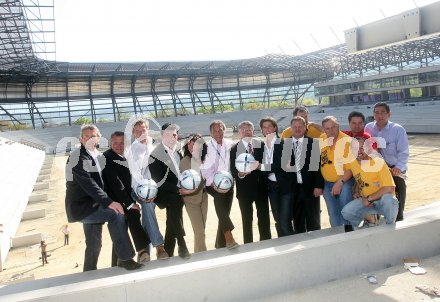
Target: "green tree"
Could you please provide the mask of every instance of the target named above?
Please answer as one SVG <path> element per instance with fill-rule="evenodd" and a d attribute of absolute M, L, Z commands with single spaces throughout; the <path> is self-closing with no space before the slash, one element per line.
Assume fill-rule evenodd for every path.
<path fill-rule="evenodd" d="M 87 124 L 91 124 L 92 123 L 92 119 L 88 117 L 83 116 L 74 121 L 74 124 L 79 125 Z"/>

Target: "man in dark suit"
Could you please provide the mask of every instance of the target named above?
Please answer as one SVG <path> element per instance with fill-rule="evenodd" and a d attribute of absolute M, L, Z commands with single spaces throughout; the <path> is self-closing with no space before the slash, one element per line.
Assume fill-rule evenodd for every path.
<path fill-rule="evenodd" d="M 323 194 L 324 181 L 320 169 L 320 150 L 319 141 L 310 137 L 305 136 L 307 129 L 307 122 L 301 117 L 297 117 L 291 120 L 292 138 L 292 143 L 295 161 L 290 163 L 295 165 L 294 179 L 295 181 L 293 193 L 294 197 L 294 208 L 293 217 L 295 233 L 302 233 L 321 229 L 320 222 L 320 200 L 319 196 Z"/>
<path fill-rule="evenodd" d="M 322 195 L 323 179 L 320 170 L 320 152 L 319 141 L 305 136 L 306 129 L 306 123 L 303 118 L 297 116 L 292 119 L 291 123 L 292 137 L 284 139 L 280 144 L 275 145 L 273 159 L 273 167 L 282 197 L 280 215 L 282 236 L 320 229 L 320 205 L 319 196 Z M 295 231 L 293 230 L 292 220 L 294 221 Z"/>
<path fill-rule="evenodd" d="M 230 163 L 231 173 L 236 181 L 236 196 L 239 202 L 242 218 L 244 243 L 248 243 L 253 242 L 253 233 L 252 229 L 253 213 L 253 202 L 255 202 L 258 220 L 258 226 L 261 240 L 271 239 L 269 209 L 267 186 L 265 176 L 258 168 L 263 159 L 263 154 L 264 150 L 263 143 L 259 140 L 253 138 L 254 130 L 253 124 L 249 121 L 242 121 L 238 127 L 241 140 L 231 148 L 230 157 Z M 256 161 L 253 165 L 251 172 L 246 173 L 238 171 L 235 164 L 236 158 L 243 153 L 249 153 L 253 155 Z"/>
<path fill-rule="evenodd" d="M 140 221 L 140 207 L 131 197 L 131 176 L 126 159 L 124 156 L 124 132 L 116 131 L 111 136 L 110 144 L 111 148 L 103 153 L 106 160 L 106 165 L 102 172 L 102 175 L 108 196 L 112 199 L 120 202 L 124 209 L 125 215 L 136 250 L 138 253 L 138 262 L 146 262 L 150 261 L 149 250 L 150 239 L 143 228 Z M 112 259 L 112 266 L 116 266 L 115 252 L 113 248 Z"/>
<path fill-rule="evenodd" d="M 128 235 L 124 214 L 124 210 L 120 203 L 111 199 L 105 192 L 105 186 L 102 179 L 102 169 L 105 165 L 105 161 L 101 154 L 96 148 L 100 135 L 98 128 L 94 125 L 83 125 L 81 128 L 81 133 L 80 137 L 81 147 L 75 150 L 70 154 L 66 167 L 66 192 L 65 205 L 67 217 L 69 222 L 82 222 L 85 236 L 86 246 L 84 264 L 84 271 L 93 270 L 97 270 L 97 263 L 102 243 L 102 225 L 107 221 L 110 235 L 115 246 L 115 250 L 119 259 L 118 266 L 123 267 L 129 270 L 140 268 L 142 265 L 132 260 L 135 253 Z"/>
<path fill-rule="evenodd" d="M 158 184 L 158 193 L 155 201 L 159 208 L 166 208 L 166 218 L 165 249 L 170 257 L 174 255 L 174 251 L 177 239 L 178 249 L 178 254 L 181 258 L 188 259 L 190 255 L 184 238 L 185 234 L 182 215 L 183 203 L 182 195 L 191 194 L 194 190 L 190 191 L 179 187 L 179 164 L 181 156 L 177 149 L 178 129 L 177 125 L 167 123 L 162 126 L 161 137 L 162 135 L 162 143 L 158 144 L 151 154 L 148 163 L 152 179 Z"/>

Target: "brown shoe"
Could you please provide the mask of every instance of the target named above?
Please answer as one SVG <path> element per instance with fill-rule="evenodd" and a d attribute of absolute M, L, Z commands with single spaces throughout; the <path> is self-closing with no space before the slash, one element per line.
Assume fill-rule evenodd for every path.
<path fill-rule="evenodd" d="M 165 250 L 163 245 L 161 245 L 156 247 L 157 251 L 156 253 L 157 259 L 162 260 L 168 259 L 169 257 L 168 253 Z"/>

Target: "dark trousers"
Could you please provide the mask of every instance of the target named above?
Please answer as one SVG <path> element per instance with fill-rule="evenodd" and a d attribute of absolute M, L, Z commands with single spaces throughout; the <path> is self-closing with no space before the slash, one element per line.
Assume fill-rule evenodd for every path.
<path fill-rule="evenodd" d="M 398 199 L 399 203 L 399 207 L 397 216 L 396 221 L 402 221 L 403 219 L 403 214 L 405 205 L 406 197 L 406 181 L 400 177 L 396 176 L 393 176 L 393 179 L 396 186 L 395 188 L 396 198 Z"/>
<path fill-rule="evenodd" d="M 69 245 L 69 234 L 65 234 L 64 237 L 64 245 Z"/>
<path fill-rule="evenodd" d="M 257 209 L 258 226 L 260 237 L 260 241 L 264 240 L 271 239 L 270 225 L 269 210 L 269 205 L 267 195 L 263 194 L 262 196 L 258 196 L 255 200 L 247 198 L 238 198 L 242 219 L 244 244 L 253 242 L 253 230 L 252 226 L 253 220 L 253 204 L 255 201 L 256 211 Z"/>
<path fill-rule="evenodd" d="M 135 253 L 127 231 L 127 225 L 125 220 L 125 216 L 117 213 L 112 209 L 99 206 L 94 212 L 82 220 L 85 237 L 86 245 L 84 264 L 83 271 L 96 270 L 98 259 L 102 244 L 102 226 L 106 221 L 108 224 L 108 228 L 112 242 L 115 244 L 115 251 L 119 259 L 124 260 L 132 259 Z"/>
<path fill-rule="evenodd" d="M 140 211 L 132 208 L 125 211 L 125 216 L 131 236 L 133 240 L 136 251 L 138 252 L 144 249 L 150 254 L 149 247 L 151 242 L 149 237 L 142 226 L 141 221 L 141 216 Z M 112 253 L 112 266 L 117 266 L 117 257 L 113 244 Z"/>
<path fill-rule="evenodd" d="M 83 224 L 83 228 L 85 236 L 86 249 L 85 250 L 83 271 L 96 270 L 99 256 L 102 245 L 102 223 L 97 224 Z"/>
<path fill-rule="evenodd" d="M 177 238 L 179 246 L 185 243 L 183 238 L 185 234 L 183 223 L 183 217 L 182 219 L 183 211 L 182 211 L 184 204 L 183 201 L 173 202 L 169 204 L 166 208 L 166 228 L 164 242 L 164 247 L 169 256 L 173 257 L 176 243 Z"/>
<path fill-rule="evenodd" d="M 226 246 L 226 242 L 224 234 L 227 231 L 231 231 L 235 228 L 230 218 L 230 213 L 232 205 L 233 198 L 234 192 L 233 188 L 226 193 L 220 193 L 216 191 L 211 187 L 207 187 L 207 192 L 212 196 L 214 200 L 214 204 L 216 213 L 219 220 L 215 245 L 215 248 L 222 248 Z"/>
<path fill-rule="evenodd" d="M 47 257 L 47 252 L 41 252 L 42 265 L 45 266 L 43 265 L 48 264 Z"/>
<path fill-rule="evenodd" d="M 280 192 L 278 184 L 276 182 L 268 181 L 268 195 L 272 213 L 275 223 L 275 227 L 277 232 L 277 236 L 280 237 L 282 236 L 280 221 L 281 196 L 281 192 Z"/>
<path fill-rule="evenodd" d="M 294 209 L 293 213 L 294 225 L 295 233 L 302 233 L 310 231 L 321 230 L 320 221 L 320 197 L 314 197 L 313 194 L 307 194 L 304 189 L 303 185 L 299 184 L 295 184 L 294 191 Z"/>

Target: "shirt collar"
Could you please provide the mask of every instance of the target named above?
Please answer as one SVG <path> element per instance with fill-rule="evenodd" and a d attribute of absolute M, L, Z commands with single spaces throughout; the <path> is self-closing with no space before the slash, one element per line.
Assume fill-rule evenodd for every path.
<path fill-rule="evenodd" d="M 297 142 L 302 143 L 302 142 L 304 138 L 304 136 L 298 139 L 292 137 L 293 141 L 293 143 Z"/>

